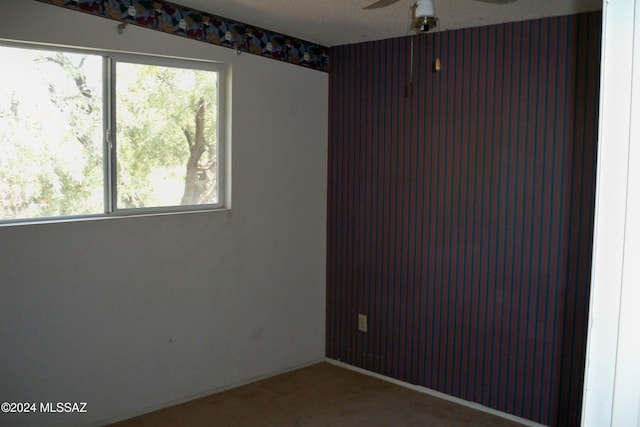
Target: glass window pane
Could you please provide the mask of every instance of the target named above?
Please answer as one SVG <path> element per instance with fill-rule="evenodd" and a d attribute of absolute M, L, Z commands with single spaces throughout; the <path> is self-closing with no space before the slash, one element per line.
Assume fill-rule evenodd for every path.
<path fill-rule="evenodd" d="M 119 209 L 150 207 L 164 207 L 185 205 L 218 204 L 218 199 L 217 82 L 218 76 L 217 72 L 141 64 L 118 62 L 116 68 L 117 190 L 117 205 Z"/>
<path fill-rule="evenodd" d="M 0 46 L 0 56 L 3 60 L 0 69 L 0 220 L 35 218 L 104 213 L 102 113 L 102 58 L 98 56 Z"/>

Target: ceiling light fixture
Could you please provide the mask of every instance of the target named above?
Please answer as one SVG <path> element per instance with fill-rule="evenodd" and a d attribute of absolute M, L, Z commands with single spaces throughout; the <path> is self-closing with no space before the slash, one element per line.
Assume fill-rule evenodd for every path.
<path fill-rule="evenodd" d="M 432 0 L 418 0 L 413 7 L 413 11 L 414 19 L 413 17 L 412 27 L 416 32 L 425 33 L 437 27 L 438 23 L 438 19 L 435 14 L 435 8 Z"/>

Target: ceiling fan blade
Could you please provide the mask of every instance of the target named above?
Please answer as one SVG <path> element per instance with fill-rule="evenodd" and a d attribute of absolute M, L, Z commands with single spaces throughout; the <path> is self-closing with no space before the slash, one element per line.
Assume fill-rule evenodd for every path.
<path fill-rule="evenodd" d="M 363 8 L 363 9 L 367 10 L 380 8 L 388 6 L 395 3 L 399 1 L 400 0 L 380 0 L 378 1 Z"/>

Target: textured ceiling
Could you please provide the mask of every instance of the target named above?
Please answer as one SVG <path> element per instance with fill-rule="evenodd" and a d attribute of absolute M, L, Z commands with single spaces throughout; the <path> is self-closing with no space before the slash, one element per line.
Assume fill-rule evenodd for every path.
<path fill-rule="evenodd" d="M 327 46 L 331 46 L 396 37 L 412 34 L 409 30 L 410 9 L 416 0 L 400 0 L 395 4 L 381 9 L 367 10 L 361 9 L 376 0 L 172 0 L 172 2 L 216 15 Z M 439 31 L 539 18 L 572 14 L 602 9 L 602 0 L 519 0 L 514 3 L 499 5 L 479 2 L 475 0 L 434 0 L 436 13 L 440 21 Z"/>

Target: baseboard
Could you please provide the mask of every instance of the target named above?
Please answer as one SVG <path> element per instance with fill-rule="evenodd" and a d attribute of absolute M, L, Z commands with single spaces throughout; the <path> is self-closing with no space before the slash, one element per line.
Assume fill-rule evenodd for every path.
<path fill-rule="evenodd" d="M 126 420 L 170 407 L 178 405 L 212 395 L 220 393 L 273 377 L 300 369 L 308 367 L 325 361 L 325 357 L 314 361 L 294 366 L 267 374 L 250 378 L 240 382 L 215 388 L 178 399 L 152 406 L 136 412 L 91 424 L 93 426 L 102 426 Z"/>
<path fill-rule="evenodd" d="M 485 406 L 458 398 L 424 387 L 415 385 L 398 380 L 341 362 L 326 357 L 325 361 L 333 365 L 350 370 L 379 379 L 388 382 L 416 391 L 461 405 L 519 423 L 529 427 L 547 427 L 542 424 L 489 408 Z"/>

